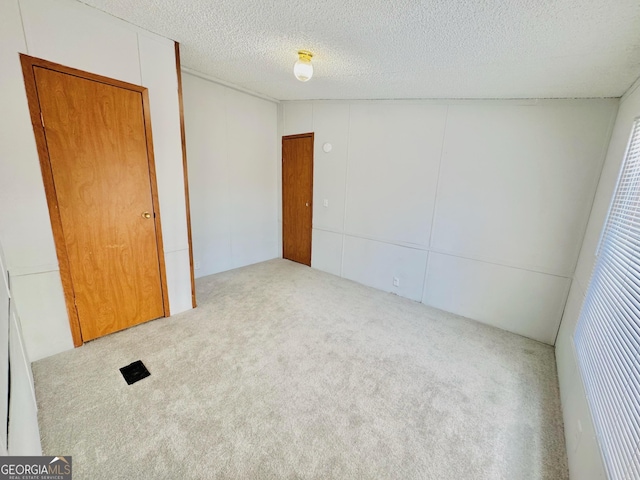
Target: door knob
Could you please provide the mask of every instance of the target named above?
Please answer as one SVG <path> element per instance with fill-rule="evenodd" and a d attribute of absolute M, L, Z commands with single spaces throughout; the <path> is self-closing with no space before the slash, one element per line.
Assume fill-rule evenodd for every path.
<path fill-rule="evenodd" d="M 146 219 L 147 219 L 151 218 L 151 214 L 150 213 L 145 211 L 145 212 L 142 213 L 142 217 Z"/>
<path fill-rule="evenodd" d="M 308 208 L 309 204 L 307 201 L 305 204 Z"/>

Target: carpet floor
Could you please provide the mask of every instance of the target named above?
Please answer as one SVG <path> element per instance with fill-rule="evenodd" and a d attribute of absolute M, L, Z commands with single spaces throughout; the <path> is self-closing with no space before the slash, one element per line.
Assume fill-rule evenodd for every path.
<path fill-rule="evenodd" d="M 197 280 L 198 309 L 134 327 L 33 364 L 44 455 L 72 455 L 75 479 L 454 479 L 565 480 L 568 476 L 554 349 L 549 346 L 281 259 L 277 259 Z M 140 358 L 152 375 L 128 386 L 118 369 Z"/>

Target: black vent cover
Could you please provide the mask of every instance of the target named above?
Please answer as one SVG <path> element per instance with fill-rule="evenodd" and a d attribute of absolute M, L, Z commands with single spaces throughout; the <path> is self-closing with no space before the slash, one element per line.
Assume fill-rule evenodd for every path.
<path fill-rule="evenodd" d="M 138 360 L 124 367 L 120 368 L 120 372 L 121 372 L 128 385 L 135 383 L 151 375 L 148 370 L 142 362 L 143 361 Z"/>

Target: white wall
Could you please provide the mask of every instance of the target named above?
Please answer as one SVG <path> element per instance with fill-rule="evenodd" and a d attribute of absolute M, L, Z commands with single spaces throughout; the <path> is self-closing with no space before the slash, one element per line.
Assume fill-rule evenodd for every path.
<path fill-rule="evenodd" d="M 576 263 L 617 108 L 617 99 L 593 100 L 505 101 L 458 101 L 286 102 L 282 104 L 283 135 L 315 131 L 312 266 L 329 272 L 518 333 L 553 345 Z M 332 143 L 332 152 L 323 153 L 323 143 Z M 393 277 L 399 278 L 399 286 L 393 287 Z"/>
<path fill-rule="evenodd" d="M 278 217 L 278 195 L 277 104 L 232 89 L 185 72 L 183 76 L 183 95 L 188 158 L 192 233 L 196 278 L 281 256 Z"/>
<path fill-rule="evenodd" d="M 588 225 L 556 344 L 556 356 L 564 418 L 566 442 L 571 478 L 583 480 L 603 480 L 607 478 L 605 473 L 581 376 L 578 370 L 573 341 L 576 325 L 596 259 L 596 249 L 614 191 L 634 119 L 640 115 L 640 81 L 622 98 Z"/>
<path fill-rule="evenodd" d="M 0 455 L 7 455 L 7 430 L 8 398 L 9 366 L 9 339 L 10 317 L 10 295 L 8 279 L 8 273 L 5 267 L 5 262 L 1 244 L 0 247 L 0 350 L 0 420 L 0 451 Z"/>
<path fill-rule="evenodd" d="M 14 296 L 22 307 L 21 311 L 25 341 L 30 358 L 34 360 L 73 348 L 33 132 L 30 122 L 18 52 L 23 53 L 94 73 L 149 87 L 154 147 L 171 315 L 191 308 L 189 265 L 176 73 L 173 42 L 142 30 L 90 7 L 71 0 L 3 0 L 0 4 L 0 70 L 0 205 L 0 239 L 5 247 L 7 266 L 12 276 Z"/>
<path fill-rule="evenodd" d="M 11 383 L 9 411 L 8 440 L 8 454 L 19 456 L 38 456 L 42 455 L 37 413 L 37 404 L 30 360 L 24 344 L 20 321 L 16 307 L 16 303 L 12 297 L 9 336 L 9 349 L 11 372 Z"/>
<path fill-rule="evenodd" d="M 0 425 L 0 455 L 41 455 L 41 448 L 37 415 L 37 405 L 30 362 L 25 349 L 15 302 L 9 287 L 10 282 L 8 273 L 6 269 L 2 246 L 0 245 Z M 9 365 L 12 370 L 9 381 Z M 9 390 L 11 394 L 11 398 L 9 403 Z"/>

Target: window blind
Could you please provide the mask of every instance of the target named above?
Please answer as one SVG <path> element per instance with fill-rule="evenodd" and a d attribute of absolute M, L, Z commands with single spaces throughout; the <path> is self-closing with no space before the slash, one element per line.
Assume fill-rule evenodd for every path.
<path fill-rule="evenodd" d="M 636 118 L 598 249 L 598 256 L 591 278 L 574 337 L 577 356 L 606 469 L 610 480 L 640 479 L 640 120 Z"/>

